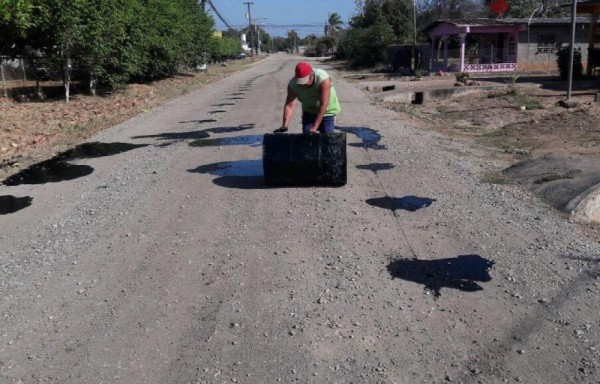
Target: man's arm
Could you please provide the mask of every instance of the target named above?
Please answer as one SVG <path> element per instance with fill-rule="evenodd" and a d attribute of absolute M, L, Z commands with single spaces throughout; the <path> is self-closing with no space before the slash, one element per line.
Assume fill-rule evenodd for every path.
<path fill-rule="evenodd" d="M 288 128 L 295 107 L 297 96 L 295 92 L 288 86 L 286 99 L 283 112 L 283 118 L 282 127 Z"/>
<path fill-rule="evenodd" d="M 316 132 L 322 121 L 325 115 L 330 98 L 331 83 L 331 79 L 329 78 L 323 81 L 319 86 L 319 91 L 320 107 L 317 115 L 314 121 L 313 126 L 308 130 L 311 132 Z"/>

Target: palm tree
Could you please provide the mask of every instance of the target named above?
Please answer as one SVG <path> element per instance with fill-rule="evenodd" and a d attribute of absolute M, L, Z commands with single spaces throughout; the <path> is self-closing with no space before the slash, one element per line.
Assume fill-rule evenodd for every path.
<path fill-rule="evenodd" d="M 341 18 L 341 17 L 338 13 L 334 12 L 334 13 L 329 14 L 327 23 L 325 27 L 325 31 L 324 31 L 326 36 L 330 36 L 337 37 L 337 35 L 339 31 L 344 24 L 344 23 Z"/>
<path fill-rule="evenodd" d="M 293 29 L 288 31 L 287 35 L 288 41 L 288 43 L 291 48 L 293 53 L 298 53 L 299 36 L 297 32 Z"/>

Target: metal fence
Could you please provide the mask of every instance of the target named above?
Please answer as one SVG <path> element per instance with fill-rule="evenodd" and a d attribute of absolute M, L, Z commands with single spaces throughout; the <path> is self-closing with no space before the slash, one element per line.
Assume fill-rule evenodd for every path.
<path fill-rule="evenodd" d="M 518 50 L 517 56 L 513 56 L 513 52 L 506 52 L 502 49 L 496 49 L 492 52 L 480 55 L 476 50 L 465 50 L 465 57 L 464 62 L 466 66 L 473 65 L 483 65 L 500 66 L 504 64 L 516 63 L 517 70 L 522 71 L 543 71 L 552 72 L 557 70 L 556 59 L 556 54 L 552 52 L 538 53 L 527 56 L 524 50 Z M 460 64 L 460 49 L 448 50 L 447 57 L 447 65 L 446 69 L 450 71 L 458 71 Z M 434 54 L 433 63 L 433 70 L 444 69 L 444 53 L 441 51 Z"/>

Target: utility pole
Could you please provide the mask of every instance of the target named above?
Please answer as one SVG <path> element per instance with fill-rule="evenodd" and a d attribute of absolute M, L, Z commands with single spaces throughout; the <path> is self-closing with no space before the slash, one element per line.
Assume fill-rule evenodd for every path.
<path fill-rule="evenodd" d="M 252 51 L 252 49 L 254 44 L 254 40 L 255 40 L 252 36 L 252 23 L 251 10 L 250 6 L 254 4 L 253 2 L 247 2 L 243 3 L 246 4 L 248 9 L 248 27 L 249 25 L 248 33 L 248 37 L 250 37 L 250 47 Z"/>
<path fill-rule="evenodd" d="M 260 34 L 260 30 L 261 24 L 256 22 L 258 21 L 268 19 L 265 17 L 256 17 L 258 18 L 254 18 L 254 27 L 256 31 L 257 43 L 257 47 L 256 52 L 257 54 L 261 53 L 261 47 L 262 43 Z"/>
<path fill-rule="evenodd" d="M 199 0 L 199 2 L 203 11 L 204 11 L 205 14 L 206 12 L 206 1 L 208 0 Z"/>

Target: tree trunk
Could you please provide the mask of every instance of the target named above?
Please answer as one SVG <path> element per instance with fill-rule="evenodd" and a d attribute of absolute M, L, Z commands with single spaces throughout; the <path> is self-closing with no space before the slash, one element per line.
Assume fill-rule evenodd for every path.
<path fill-rule="evenodd" d="M 68 54 L 67 55 L 64 64 L 64 77 L 65 97 L 65 101 L 68 103 L 70 99 L 70 60 Z"/>
<path fill-rule="evenodd" d="M 99 77 L 95 74 L 90 74 L 89 89 L 90 93 L 92 96 L 96 96 L 96 89 L 98 78 Z"/>
<path fill-rule="evenodd" d="M 3 60 L 0 60 L 0 67 L 1 77 L 3 89 L 4 97 L 8 98 L 8 94 L 5 82 L 5 75 L 4 71 Z"/>
<path fill-rule="evenodd" d="M 24 59 L 22 58 L 20 59 L 22 72 L 23 76 L 23 80 L 24 82 L 27 81 L 26 71 L 25 68 Z"/>

